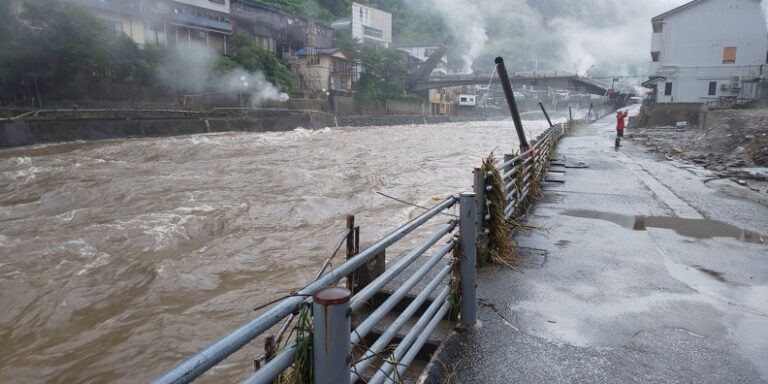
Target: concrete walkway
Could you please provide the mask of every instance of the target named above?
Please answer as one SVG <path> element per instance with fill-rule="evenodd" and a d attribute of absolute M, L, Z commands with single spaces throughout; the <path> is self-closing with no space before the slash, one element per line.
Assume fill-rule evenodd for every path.
<path fill-rule="evenodd" d="M 760 235 L 768 241 L 768 207 L 715 190 L 704 182 L 711 176 L 706 170 L 662 160 L 625 141 L 618 151 L 613 150 L 615 119 L 611 117 L 577 131 L 562 140 L 557 150 L 568 162 L 585 161 L 590 168 L 567 168 L 564 183 L 549 183 L 528 222 L 538 229 L 517 236 L 525 267 L 521 273 L 494 266 L 478 271 L 481 329 L 463 332 L 445 342 L 426 382 L 446 383 L 441 366 L 463 383 L 768 383 L 768 244 L 761 243 Z"/>

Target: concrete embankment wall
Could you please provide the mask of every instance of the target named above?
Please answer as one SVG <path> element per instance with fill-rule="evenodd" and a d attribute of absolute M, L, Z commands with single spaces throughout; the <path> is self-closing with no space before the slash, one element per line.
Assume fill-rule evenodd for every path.
<path fill-rule="evenodd" d="M 81 140 L 98 140 L 137 137 L 152 137 L 182 135 L 202 133 L 238 131 L 253 132 L 286 131 L 301 127 L 312 129 L 335 126 L 334 116 L 319 112 L 287 112 L 268 116 L 252 116 L 193 118 L 168 118 L 116 119 L 73 119 L 29 120 L 0 122 L 0 147 L 12 147 L 42 143 L 48 143 Z"/>
<path fill-rule="evenodd" d="M 0 147 L 15 147 L 43 143 L 50 143 L 80 140 L 101 140 L 121 138 L 173 136 L 203 133 L 240 131 L 245 132 L 275 132 L 292 130 L 300 127 L 308 129 L 343 126 L 384 126 L 414 124 L 434 124 L 458 121 L 486 120 L 481 116 L 435 116 L 413 115 L 355 116 L 338 117 L 321 112 L 282 111 L 278 113 L 261 113 L 257 115 L 220 117 L 126 118 L 68 118 L 9 121 L 0 121 Z"/>
<path fill-rule="evenodd" d="M 698 126 L 700 122 L 700 111 L 703 104 L 697 103 L 672 103 L 664 104 L 658 103 L 649 108 L 644 108 L 639 117 L 637 123 L 639 127 L 650 126 L 674 126 L 677 122 L 686 121 L 690 125 Z"/>
<path fill-rule="evenodd" d="M 435 124 L 451 122 L 472 121 L 482 121 L 487 119 L 480 116 L 440 116 L 418 115 L 389 115 L 373 116 L 341 116 L 336 118 L 338 126 L 384 126 L 414 124 Z"/>

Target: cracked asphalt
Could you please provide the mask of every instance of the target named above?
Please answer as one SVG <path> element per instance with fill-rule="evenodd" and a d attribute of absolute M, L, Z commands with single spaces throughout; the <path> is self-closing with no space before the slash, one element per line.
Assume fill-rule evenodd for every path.
<path fill-rule="evenodd" d="M 667 161 L 625 141 L 617 151 L 614 147 L 613 117 L 581 128 L 560 142 L 557 153 L 568 162 L 585 161 L 590 168 L 566 168 L 565 183 L 548 183 L 542 197 L 526 221 L 537 229 L 518 234 L 516 239 L 523 262 L 520 272 L 496 266 L 478 270 L 479 329 L 460 331 L 445 341 L 424 381 L 431 383 L 446 383 L 446 378 L 466 384 L 479 383 L 768 383 L 768 243 L 768 207 L 743 197 L 738 186 L 708 186 L 713 174 L 699 167 Z"/>

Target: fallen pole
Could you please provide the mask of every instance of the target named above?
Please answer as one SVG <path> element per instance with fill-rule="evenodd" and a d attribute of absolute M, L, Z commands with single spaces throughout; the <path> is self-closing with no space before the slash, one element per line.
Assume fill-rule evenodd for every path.
<path fill-rule="evenodd" d="M 539 105 L 541 109 L 549 124 L 550 128 L 551 128 L 554 126 L 549 116 L 542 103 L 540 102 L 539 101 Z"/>
<path fill-rule="evenodd" d="M 516 104 L 507 71 L 502 57 L 498 57 L 494 60 L 497 65 L 497 69 L 501 83 L 512 117 L 519 140 L 520 144 L 520 153 L 524 153 L 529 150 L 530 147 L 524 133 L 519 111 Z"/>

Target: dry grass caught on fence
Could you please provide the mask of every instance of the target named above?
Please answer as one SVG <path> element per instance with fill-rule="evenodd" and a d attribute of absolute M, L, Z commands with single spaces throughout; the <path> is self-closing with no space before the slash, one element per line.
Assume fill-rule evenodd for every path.
<path fill-rule="evenodd" d="M 505 184 L 501 175 L 496 167 L 496 160 L 492 153 L 482 162 L 481 171 L 486 177 L 486 184 L 492 187 L 491 191 L 485 191 L 484 201 L 485 209 L 490 215 L 490 220 L 486 223 L 489 230 L 489 245 L 490 259 L 492 263 L 506 266 L 513 267 L 518 263 L 518 256 L 511 242 L 510 236 L 514 228 L 515 223 L 506 220 L 504 211 L 507 204 Z"/>

